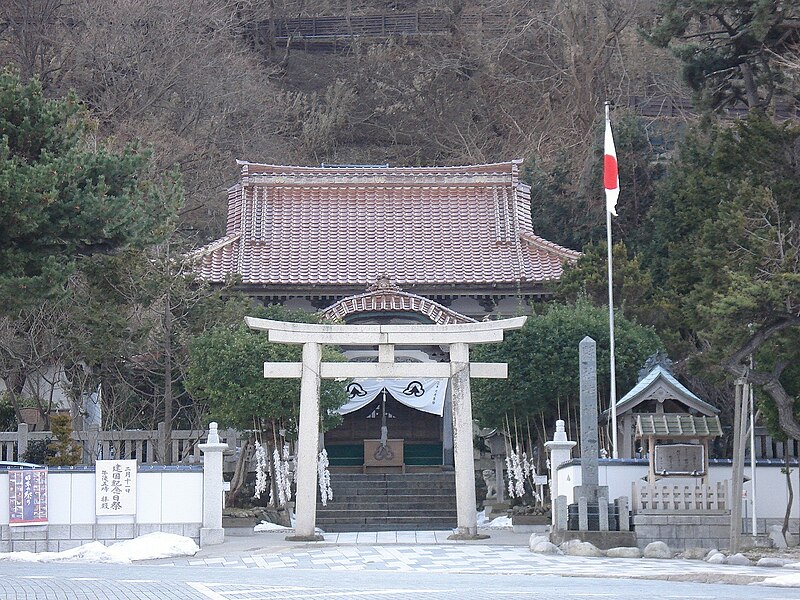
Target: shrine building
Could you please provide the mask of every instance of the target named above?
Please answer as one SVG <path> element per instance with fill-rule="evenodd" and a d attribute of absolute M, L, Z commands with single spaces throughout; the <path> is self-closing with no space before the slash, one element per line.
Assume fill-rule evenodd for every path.
<path fill-rule="evenodd" d="M 322 312 L 327 319 L 350 324 L 453 324 L 530 314 L 532 304 L 551 295 L 566 263 L 575 261 L 580 254 L 535 235 L 531 218 L 530 187 L 518 180 L 520 161 L 451 167 L 326 166 L 318 167 L 279 166 L 240 161 L 241 180 L 229 189 L 226 235 L 194 252 L 199 277 L 216 285 L 236 276 L 239 289 L 264 305 L 280 304 L 288 308 Z M 344 417 L 343 425 L 324 434 L 332 467 L 340 470 L 390 472 L 435 470 L 452 464 L 452 421 L 449 414 L 450 392 L 447 379 L 355 380 L 348 385 L 349 401 L 340 410 Z M 397 362 L 446 361 L 446 347 L 412 345 L 395 348 Z M 378 362 L 378 348 L 348 347 L 344 353 L 351 361 Z M 382 427 L 387 427 L 391 452 L 379 451 Z"/>

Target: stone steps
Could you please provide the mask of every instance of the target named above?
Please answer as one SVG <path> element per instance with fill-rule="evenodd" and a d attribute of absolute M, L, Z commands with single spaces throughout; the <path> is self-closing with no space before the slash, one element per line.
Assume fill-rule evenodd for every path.
<path fill-rule="evenodd" d="M 448 529 L 456 526 L 456 503 L 454 473 L 443 473 L 387 474 L 331 474 L 331 482 L 334 498 L 324 506 L 318 502 L 316 524 L 324 530 L 333 532 L 358 531 L 413 530 Z"/>

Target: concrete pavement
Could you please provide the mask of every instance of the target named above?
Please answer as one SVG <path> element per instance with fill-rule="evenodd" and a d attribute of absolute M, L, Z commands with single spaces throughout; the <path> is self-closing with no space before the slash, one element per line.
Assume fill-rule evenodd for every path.
<path fill-rule="evenodd" d="M 205 547 L 193 557 L 147 561 L 138 564 L 169 565 L 191 567 L 218 567 L 272 570 L 289 569 L 340 571 L 379 571 L 394 572 L 532 575 L 634 579 L 655 579 L 712 583 L 751 584 L 780 576 L 793 575 L 800 579 L 800 571 L 774 567 L 717 565 L 698 560 L 623 559 L 549 555 L 533 553 L 527 548 L 530 534 L 494 529 L 480 531 L 491 535 L 487 540 L 455 541 L 447 539 L 453 531 L 325 533 L 323 542 L 290 542 L 285 540 L 286 532 L 237 532 L 245 535 L 228 533 L 223 544 Z"/>

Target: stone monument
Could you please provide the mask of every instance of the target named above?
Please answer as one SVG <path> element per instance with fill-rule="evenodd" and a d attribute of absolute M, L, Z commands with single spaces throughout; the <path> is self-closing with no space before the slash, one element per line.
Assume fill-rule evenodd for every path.
<path fill-rule="evenodd" d="M 602 549 L 619 546 L 636 546 L 635 535 L 629 531 L 628 500 L 623 496 L 614 503 L 619 518 L 610 519 L 608 486 L 599 486 L 599 457 L 600 453 L 598 432 L 596 342 L 587 336 L 579 343 L 580 420 L 581 442 L 581 485 L 573 488 L 574 499 L 571 512 L 565 495 L 558 495 L 553 502 L 554 508 L 553 529 L 551 533 L 551 542 L 558 544 L 569 539 L 577 539 L 590 542 Z M 569 452 L 562 425 L 563 440 L 548 449 L 557 448 Z M 551 480 L 557 481 L 557 464 L 551 464 L 552 473 Z M 577 524 L 573 521 L 577 511 Z"/>
<path fill-rule="evenodd" d="M 598 466 L 599 452 L 597 396 L 596 342 L 587 336 L 579 343 L 580 387 L 581 475 L 581 486 L 574 487 L 574 496 L 579 508 L 579 529 L 583 531 L 589 530 L 588 515 L 590 506 L 593 513 L 597 509 L 599 531 L 609 531 L 608 514 L 608 486 L 599 486 Z"/>

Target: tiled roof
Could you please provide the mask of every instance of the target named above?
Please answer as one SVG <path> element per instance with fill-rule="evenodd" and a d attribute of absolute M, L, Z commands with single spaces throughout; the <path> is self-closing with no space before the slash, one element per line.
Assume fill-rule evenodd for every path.
<path fill-rule="evenodd" d="M 701 399 L 678 381 L 667 369 L 660 365 L 656 365 L 644 378 L 617 402 L 617 415 L 632 408 L 644 400 L 652 398 L 663 400 L 667 398 L 678 400 L 706 415 L 718 414 L 720 410 Z"/>
<path fill-rule="evenodd" d="M 563 262 L 576 260 L 580 254 L 537 237 L 531 227 L 529 187 L 518 181 L 518 161 L 502 163 L 456 167 L 295 167 L 240 162 L 241 182 L 230 189 L 226 236 L 194 252 L 199 276 L 211 282 L 222 282 L 229 274 L 238 274 L 246 286 L 344 286 L 364 288 L 382 277 L 389 277 L 400 287 L 448 285 L 523 285 L 560 279 Z"/>
<path fill-rule="evenodd" d="M 651 414 L 636 414 L 636 438 L 646 437 L 685 438 L 719 437 L 723 434 L 718 416 L 695 416 L 673 413 Z"/>

